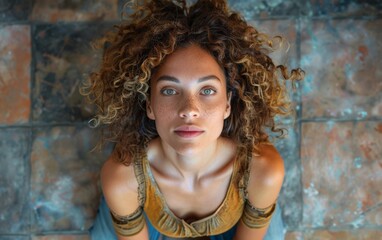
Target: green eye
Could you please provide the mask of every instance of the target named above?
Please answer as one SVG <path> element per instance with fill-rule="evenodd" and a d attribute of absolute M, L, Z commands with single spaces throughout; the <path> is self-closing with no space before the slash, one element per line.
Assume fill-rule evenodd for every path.
<path fill-rule="evenodd" d="M 216 91 L 210 88 L 207 88 L 202 90 L 202 95 L 211 95 L 215 93 L 216 93 Z"/>
<path fill-rule="evenodd" d="M 173 89 L 164 89 L 160 92 L 164 95 L 175 95 L 176 93 L 177 92 Z"/>

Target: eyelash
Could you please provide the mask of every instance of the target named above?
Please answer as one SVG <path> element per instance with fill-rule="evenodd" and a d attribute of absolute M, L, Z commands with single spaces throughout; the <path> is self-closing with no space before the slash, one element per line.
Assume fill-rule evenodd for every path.
<path fill-rule="evenodd" d="M 204 95 L 208 95 L 206 96 L 210 95 L 214 95 L 216 92 L 217 91 L 212 88 L 205 88 L 201 90 L 201 92 L 205 92 L 203 91 L 208 90 L 212 92 L 213 93 L 207 94 L 202 94 Z"/>
<path fill-rule="evenodd" d="M 162 95 L 167 96 L 175 95 L 177 94 L 176 90 L 175 90 L 171 88 L 165 88 L 160 91 L 160 92 Z M 201 90 L 201 94 L 205 96 L 214 95 L 217 91 L 215 89 L 211 88 L 205 88 Z M 207 90 L 208 91 L 212 91 L 209 94 L 204 92 Z M 171 91 L 171 93 L 168 93 L 168 91 Z"/>
<path fill-rule="evenodd" d="M 169 88 L 164 88 L 166 89 L 163 89 L 160 91 L 162 95 L 169 96 L 177 94 L 175 93 L 177 92 L 173 89 Z M 172 91 L 173 93 L 174 94 L 169 94 L 165 92 L 167 91 Z"/>

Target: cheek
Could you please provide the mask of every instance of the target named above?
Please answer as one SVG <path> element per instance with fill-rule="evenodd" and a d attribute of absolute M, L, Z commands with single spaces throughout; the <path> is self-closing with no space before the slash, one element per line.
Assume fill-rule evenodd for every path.
<path fill-rule="evenodd" d="M 173 110 L 172 112 L 173 107 L 172 107 L 168 104 L 159 104 L 155 106 L 154 111 L 155 116 L 157 121 L 169 119 L 174 115 Z"/>
<path fill-rule="evenodd" d="M 227 107 L 226 101 L 222 100 L 220 101 L 206 105 L 205 112 L 206 114 L 210 116 L 214 116 L 219 117 L 219 118 L 223 116 L 223 118 L 226 111 Z"/>

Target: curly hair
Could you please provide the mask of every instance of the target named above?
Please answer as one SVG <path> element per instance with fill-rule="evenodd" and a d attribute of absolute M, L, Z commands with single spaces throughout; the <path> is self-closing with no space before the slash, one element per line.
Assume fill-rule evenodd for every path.
<path fill-rule="evenodd" d="M 155 1 L 134 1 L 130 4 L 133 11 L 126 20 L 116 27 L 117 31 L 107 37 L 104 43 L 105 49 L 101 66 L 98 72 L 91 74 L 86 89 L 86 94 L 98 107 L 97 115 L 92 120 L 95 126 L 103 125 L 108 127 L 108 139 L 116 142 L 115 148 L 119 161 L 127 165 L 144 150 L 150 140 L 158 136 L 154 122 L 146 116 L 146 101 L 150 95 L 150 78 L 167 56 L 180 48 L 194 43 L 212 55 L 225 72 L 228 91 L 232 94 L 230 116 L 225 120 L 222 135 L 231 138 L 237 143 L 239 150 L 248 157 L 257 152 L 259 144 L 269 141 L 266 128 L 282 134 L 284 129 L 276 127 L 275 115 L 287 115 L 290 111 L 290 104 L 284 80 L 299 80 L 303 78 L 303 71 L 298 68 L 289 72 L 284 65 L 276 66 L 268 55 L 273 49 L 273 39 L 259 32 L 251 26 L 237 13 L 230 10 L 225 0 L 200 0 L 188 7 L 186 0 L 157 0 Z M 242 172 L 247 168 L 248 161 L 244 159 L 241 163 Z"/>

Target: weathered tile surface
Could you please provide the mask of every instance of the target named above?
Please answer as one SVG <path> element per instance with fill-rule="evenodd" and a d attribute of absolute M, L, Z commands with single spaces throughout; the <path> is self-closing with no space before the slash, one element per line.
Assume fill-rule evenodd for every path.
<path fill-rule="evenodd" d="M 274 46 L 277 47 L 273 53 L 272 51 L 269 55 L 273 61 L 276 66 L 281 65 L 287 66 L 289 72 L 293 69 L 299 67 L 297 52 L 297 24 L 295 20 L 253 20 L 248 22 L 255 27 L 259 32 L 266 34 L 271 38 L 276 37 L 273 41 Z M 293 106 L 291 107 L 296 111 L 295 113 L 299 112 L 300 91 L 298 87 L 299 83 L 297 82 L 293 83 L 289 81 L 286 81 L 286 86 L 289 93 L 289 97 L 292 101 Z M 283 37 L 283 42 L 278 37 L 278 36 Z"/>
<path fill-rule="evenodd" d="M 308 1 L 301 1 L 301 14 L 305 16 L 323 16 L 338 17 L 342 17 L 346 16 L 348 18 L 352 17 L 369 16 L 367 17 L 380 15 L 382 12 L 382 1 L 368 1 L 346 0 L 339 1 L 333 0 L 329 1 L 313 0 Z"/>
<path fill-rule="evenodd" d="M 13 233 L 24 233 L 28 231 L 29 220 L 30 212 L 28 203 L 29 189 L 28 185 L 29 181 L 29 169 L 27 163 L 29 159 L 29 152 L 30 130 L 26 129 L 11 129 L 0 129 L 0 193 L 1 197 L 0 206 L 0 232 L 9 234 Z"/>
<path fill-rule="evenodd" d="M 289 134 L 286 138 L 275 141 L 275 145 L 283 157 L 284 160 L 286 173 L 283 185 L 278 201 L 282 209 L 284 224 L 287 229 L 291 229 L 295 228 L 301 223 L 302 209 L 301 176 L 301 164 L 299 160 L 298 135 L 298 127 L 293 120 L 294 119 L 293 114 L 291 116 L 280 118 L 278 118 L 278 122 L 287 129 Z M 281 48 L 271 54 L 271 56 L 276 65 L 282 64 L 286 64 L 289 66 L 296 66 L 296 62 L 291 61 L 291 59 L 297 60 L 296 45 L 296 34 L 295 21 L 291 20 L 268 20 L 264 21 L 251 21 L 251 24 L 256 27 L 259 31 L 269 35 L 270 37 L 275 36 L 283 36 L 287 42 L 284 43 Z M 291 83 L 287 83 L 288 89 L 290 93 L 290 98 L 296 101 L 298 100 L 296 92 L 292 91 Z M 289 43 L 290 45 L 289 52 L 286 52 Z"/>
<path fill-rule="evenodd" d="M 340 231 L 320 230 L 306 230 L 303 232 L 299 231 L 293 232 L 287 232 L 286 237 L 285 235 L 285 240 L 373 240 L 380 239 L 381 233 L 382 235 L 382 230 L 357 229 L 358 230 L 344 230 Z"/>
<path fill-rule="evenodd" d="M 61 1 L 39 0 L 35 0 L 34 3 L 32 12 L 31 19 L 35 21 L 53 22 L 62 21 L 101 21 L 116 20 L 119 18 L 118 11 L 118 0 L 95 0 L 73 1 Z"/>
<path fill-rule="evenodd" d="M 240 12 L 247 20 L 255 18 L 263 18 L 275 16 L 280 17 L 290 16 L 294 16 L 298 15 L 299 11 L 299 6 L 300 4 L 298 0 L 285 1 L 275 0 L 264 1 L 260 0 L 229 0 L 228 2 L 233 9 Z"/>
<path fill-rule="evenodd" d="M 21 235 L 0 235 L 0 239 L 3 240 L 30 240 L 29 236 Z"/>
<path fill-rule="evenodd" d="M 72 127 L 55 127 L 53 128 L 40 128 L 35 130 L 31 159 L 32 174 L 31 179 L 31 201 L 33 213 L 33 229 L 38 232 L 43 231 L 66 230 L 85 230 L 92 225 L 99 202 L 100 191 L 98 184 L 99 172 L 101 164 L 106 160 L 107 152 L 103 153 L 89 151 L 94 147 L 96 136 L 88 128 Z"/>
<path fill-rule="evenodd" d="M 34 236 L 33 235 L 32 240 L 90 240 L 90 236 L 85 234 L 83 235 L 52 235 L 38 236 Z"/>
<path fill-rule="evenodd" d="M 285 240 L 304 240 L 303 235 L 303 234 L 304 233 L 295 231 L 293 232 L 287 232 L 285 235 Z"/>
<path fill-rule="evenodd" d="M 270 55 L 276 66 L 277 65 L 284 64 L 291 65 L 296 68 L 297 62 L 296 34 L 296 25 L 297 25 L 295 20 L 267 20 L 255 21 L 253 20 L 248 22 L 255 27 L 259 32 L 267 34 L 270 37 L 280 36 L 284 38 L 284 41 L 279 49 Z M 279 46 L 280 42 L 276 38 L 274 46 Z"/>
<path fill-rule="evenodd" d="M 6 124 L 23 123 L 28 122 L 30 113 L 30 72 L 31 52 L 30 27 L 26 25 L 11 25 L 7 26 L 0 26 L 0 113 L 0 124 Z"/>
<path fill-rule="evenodd" d="M 278 150 L 282 156 L 284 160 L 285 176 L 283 184 L 278 201 L 282 209 L 284 224 L 287 229 L 294 229 L 298 227 L 301 223 L 302 219 L 302 202 L 301 169 L 301 164 L 299 156 L 298 126 L 291 122 L 283 125 L 288 129 L 288 135 L 284 138 L 276 141 L 275 145 Z"/>
<path fill-rule="evenodd" d="M 4 0 L 0 1 L 0 22 L 22 21 L 27 19 L 30 14 L 32 6 L 32 0 Z"/>
<path fill-rule="evenodd" d="M 382 37 L 382 33 L 379 29 L 382 24 L 382 20 L 332 20 L 328 21 L 324 21 L 304 22 L 302 29 L 302 66 L 307 73 L 306 78 L 302 84 L 303 88 L 303 118 L 325 117 L 329 118 L 362 119 L 369 117 L 381 116 L 382 112 L 382 70 L 376 62 L 379 57 L 382 53 L 382 44 L 379 42 Z"/>
<path fill-rule="evenodd" d="M 382 182 L 382 122 L 347 122 L 337 123 L 329 122 L 327 123 L 304 123 L 302 130 L 301 157 L 303 169 L 304 206 L 303 223 L 305 227 L 352 227 L 356 228 L 381 226 L 382 209 L 380 204 L 382 200 L 382 191 L 380 187 Z"/>
<path fill-rule="evenodd" d="M 90 44 L 94 42 L 101 37 L 104 32 L 112 30 L 110 24 L 75 24 L 73 25 L 38 25 L 34 31 L 34 38 L 36 49 L 36 64 L 35 81 L 33 91 L 33 120 L 41 122 L 63 122 L 88 120 L 91 114 L 91 108 L 86 102 L 84 97 L 80 95 L 79 90 L 82 81 L 87 77 L 89 73 L 96 70 L 100 60 L 100 51 L 92 49 Z"/>

